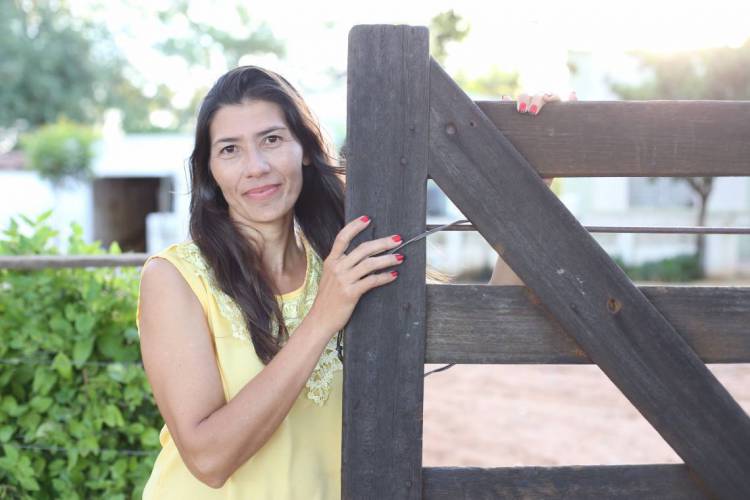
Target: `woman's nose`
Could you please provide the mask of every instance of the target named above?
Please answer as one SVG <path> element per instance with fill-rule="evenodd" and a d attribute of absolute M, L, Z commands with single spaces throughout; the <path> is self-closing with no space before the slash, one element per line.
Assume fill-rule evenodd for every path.
<path fill-rule="evenodd" d="M 260 151 L 251 148 L 245 160 L 244 170 L 244 174 L 252 177 L 262 175 L 270 171 L 270 166 L 264 154 Z"/>

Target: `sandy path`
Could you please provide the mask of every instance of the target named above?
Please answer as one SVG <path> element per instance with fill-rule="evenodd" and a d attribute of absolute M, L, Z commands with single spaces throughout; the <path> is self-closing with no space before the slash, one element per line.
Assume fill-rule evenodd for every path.
<path fill-rule="evenodd" d="M 679 458 L 626 399 L 596 366 L 457 365 L 446 371 L 432 374 L 425 379 L 423 458 L 423 466 L 481 466 L 669 463 L 682 462 Z M 750 413 L 750 364 L 744 365 L 711 365 L 711 370 L 745 409 Z M 426 365 L 426 371 L 442 365 Z"/>

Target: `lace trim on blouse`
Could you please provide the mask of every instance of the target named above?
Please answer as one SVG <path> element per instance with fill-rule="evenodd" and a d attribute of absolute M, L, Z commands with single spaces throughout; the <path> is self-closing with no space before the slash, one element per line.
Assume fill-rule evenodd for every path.
<path fill-rule="evenodd" d="M 234 300 L 221 290 L 216 282 L 212 272 L 197 246 L 192 241 L 176 245 L 179 257 L 193 265 L 198 275 L 203 278 L 211 293 L 215 298 L 221 314 L 231 323 L 232 336 L 252 346 L 252 342 L 240 309 Z M 290 335 L 294 332 L 309 311 L 317 295 L 319 280 L 322 270 L 322 264 L 320 258 L 308 242 L 303 240 L 307 258 L 307 269 L 304 288 L 301 292 L 285 302 L 281 296 L 277 296 L 286 325 Z M 306 384 L 308 398 L 320 407 L 327 401 L 335 372 L 344 369 L 336 351 L 336 336 L 334 335 L 327 344 L 318 362 Z M 278 322 L 272 317 L 272 334 L 278 335 Z"/>

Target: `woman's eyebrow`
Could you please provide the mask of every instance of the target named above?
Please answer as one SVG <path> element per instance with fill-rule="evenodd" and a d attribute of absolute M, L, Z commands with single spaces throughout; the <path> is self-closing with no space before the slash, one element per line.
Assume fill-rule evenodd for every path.
<path fill-rule="evenodd" d="M 265 129 L 255 134 L 256 138 L 264 135 L 271 132 L 281 130 L 285 130 L 288 128 L 280 125 L 276 125 Z M 239 137 L 226 137 L 215 140 L 212 145 L 215 146 L 220 143 L 227 143 L 236 142 L 242 139 Z"/>

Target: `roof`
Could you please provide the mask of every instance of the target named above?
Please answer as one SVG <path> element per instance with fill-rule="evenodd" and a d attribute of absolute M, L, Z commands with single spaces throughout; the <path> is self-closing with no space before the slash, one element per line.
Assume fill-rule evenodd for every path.
<path fill-rule="evenodd" d="M 4 154 L 0 154 L 0 171 L 17 171 L 25 169 L 25 156 L 22 151 L 15 150 Z"/>

